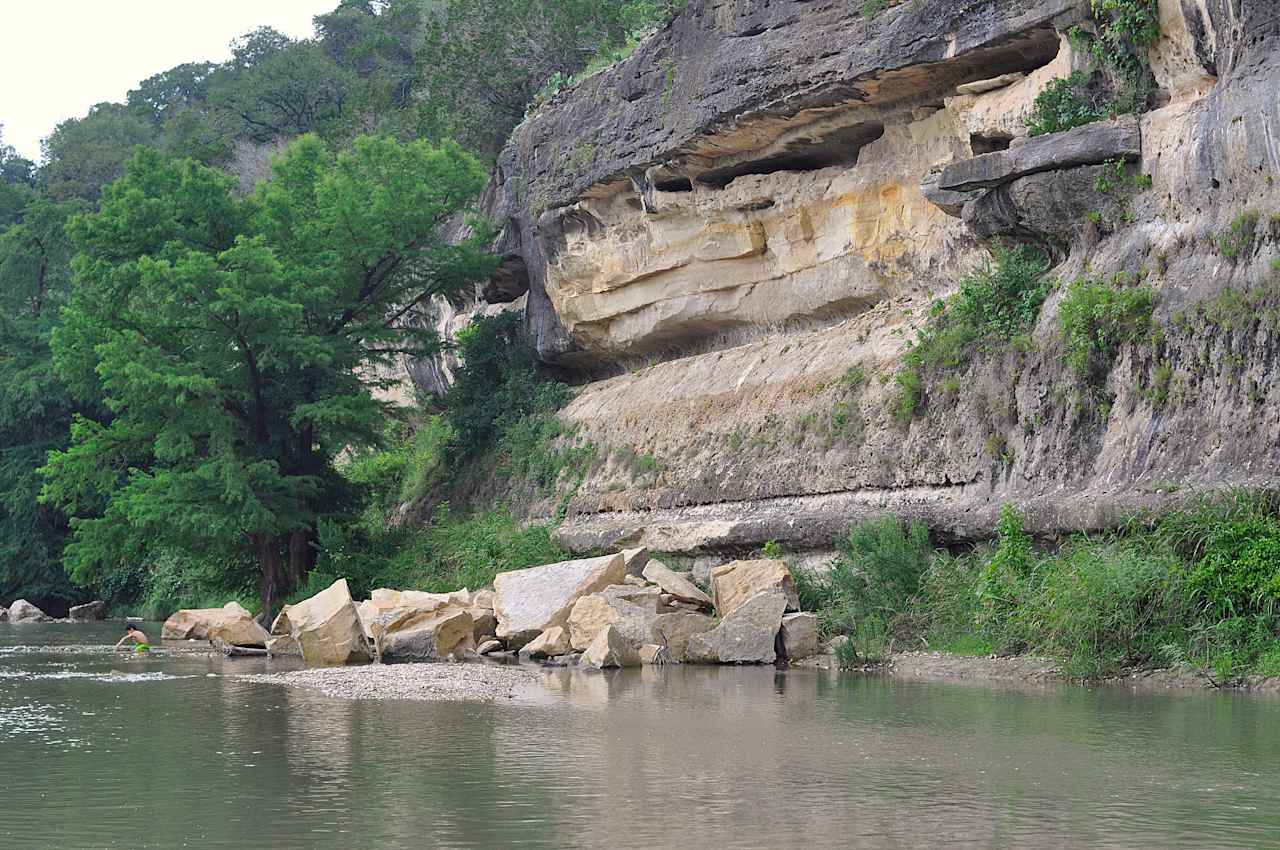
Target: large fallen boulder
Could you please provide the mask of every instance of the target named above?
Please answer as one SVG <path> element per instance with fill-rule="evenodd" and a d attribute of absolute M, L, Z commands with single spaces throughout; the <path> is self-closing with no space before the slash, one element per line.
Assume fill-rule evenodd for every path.
<path fill-rule="evenodd" d="M 787 614 L 783 616 L 780 634 L 781 646 L 786 658 L 791 661 L 798 661 L 818 654 L 819 648 L 817 615 L 807 612 Z"/>
<path fill-rule="evenodd" d="M 614 667 L 640 666 L 640 657 L 637 648 L 610 624 L 599 632 L 584 653 L 580 661 L 580 666 L 589 669 L 602 669 Z"/>
<path fill-rule="evenodd" d="M 567 625 L 569 615 L 578 599 L 615 584 L 621 584 L 625 574 L 625 562 L 622 554 L 564 562 L 521 570 L 502 573 L 496 577 L 494 611 L 498 622 L 497 637 L 505 641 L 509 649 L 518 649 L 549 628 Z"/>
<path fill-rule="evenodd" d="M 616 599 L 647 610 L 655 614 L 664 613 L 668 610 L 665 605 L 661 588 L 654 586 L 639 587 L 627 584 L 609 586 L 603 590 L 600 595 L 612 600 Z"/>
<path fill-rule="evenodd" d="M 104 601 L 98 600 L 81 605 L 73 606 L 69 609 L 69 619 L 78 622 L 87 622 L 104 621 L 106 612 L 106 605 Z"/>
<path fill-rule="evenodd" d="M 210 638 L 210 628 L 243 620 L 253 620 L 252 614 L 237 602 L 232 601 L 220 608 L 198 609 L 183 609 L 176 612 L 163 623 L 161 637 L 165 640 L 206 640 Z"/>
<path fill-rule="evenodd" d="M 358 611 L 368 637 L 372 640 L 377 639 L 372 630 L 373 624 L 393 611 L 430 617 L 438 616 L 450 611 L 469 609 L 475 604 L 472 593 L 465 589 L 448 593 L 431 593 L 419 591 L 380 588 L 373 590 L 369 599 L 358 604 Z"/>
<path fill-rule="evenodd" d="M 524 658 L 537 659 L 559 656 L 567 653 L 570 647 L 568 630 L 563 627 L 557 626 L 545 631 L 532 641 L 527 644 L 519 651 L 519 655 Z"/>
<path fill-rule="evenodd" d="M 412 627 L 391 632 L 380 638 L 377 648 L 379 657 L 383 662 L 432 661 L 461 656 L 475 649 L 472 617 L 466 610 L 448 611 L 436 617 L 415 623 Z"/>
<path fill-rule="evenodd" d="M 52 618 L 47 615 L 35 605 L 23 599 L 13 601 L 8 610 L 9 622 L 14 623 L 38 623 L 51 622 Z"/>
<path fill-rule="evenodd" d="M 775 643 L 788 602 L 784 593 L 771 591 L 758 594 L 742 603 L 715 628 L 707 632 L 692 636 L 688 642 L 685 660 L 692 662 L 713 663 L 773 663 L 776 659 Z"/>
<path fill-rule="evenodd" d="M 678 600 L 710 608 L 713 600 L 695 585 L 690 578 L 671 569 L 658 560 L 650 560 L 645 566 L 643 577 L 657 585 L 662 591 Z"/>
<path fill-rule="evenodd" d="M 713 569 L 711 575 L 712 596 L 717 612 L 722 618 L 726 618 L 749 600 L 762 593 L 775 592 L 784 595 L 788 609 L 799 610 L 799 602 L 793 578 L 785 562 L 778 560 L 753 560 L 732 562 Z"/>
<path fill-rule="evenodd" d="M 304 659 L 308 665 L 338 665 L 368 662 L 371 658 L 370 646 L 345 579 L 340 579 L 327 589 L 304 601 L 288 607 L 277 620 L 277 628 L 287 628 L 290 635 L 297 641 Z"/>
<path fill-rule="evenodd" d="M 643 547 L 638 548 L 624 549 L 621 553 L 624 560 L 626 575 L 631 576 L 638 577 L 643 575 L 643 571 L 650 558 L 648 549 Z"/>
<path fill-rule="evenodd" d="M 568 628 L 571 646 L 576 650 L 585 650 L 606 627 L 614 627 L 629 641 L 636 646 L 653 642 L 652 636 L 653 624 L 660 615 L 653 609 L 638 606 L 620 598 L 607 596 L 602 593 L 582 597 L 575 604 L 568 618 Z"/>
<path fill-rule="evenodd" d="M 266 642 L 266 649 L 269 656 L 276 657 L 302 657 L 302 652 L 297 640 L 290 634 L 285 635 L 274 635 Z"/>
<path fill-rule="evenodd" d="M 244 616 L 235 615 L 225 617 L 210 624 L 207 629 L 207 636 L 210 641 L 220 641 L 227 645 L 235 647 L 255 647 L 264 648 L 271 639 L 270 633 L 250 615 Z"/>
<path fill-rule="evenodd" d="M 715 619 L 699 613 L 669 613 L 658 616 L 654 621 L 651 630 L 654 643 L 665 646 L 671 659 L 681 661 L 686 658 L 688 643 L 693 637 L 713 630 L 716 626 Z"/>

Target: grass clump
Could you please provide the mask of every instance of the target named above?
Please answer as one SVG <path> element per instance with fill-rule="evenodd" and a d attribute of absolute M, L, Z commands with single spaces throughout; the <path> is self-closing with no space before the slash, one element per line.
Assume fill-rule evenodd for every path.
<path fill-rule="evenodd" d="M 1147 287 L 1119 289 L 1105 283 L 1081 279 L 1070 286 L 1059 307 L 1060 323 L 1066 339 L 1068 365 L 1086 382 L 1094 383 L 1105 379 L 1121 346 L 1145 336 L 1149 328 L 1155 301 L 1154 291 Z"/>

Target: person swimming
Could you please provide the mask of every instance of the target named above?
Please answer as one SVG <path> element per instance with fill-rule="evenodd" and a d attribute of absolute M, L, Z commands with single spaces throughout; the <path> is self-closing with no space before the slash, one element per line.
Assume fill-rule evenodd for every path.
<path fill-rule="evenodd" d="M 146 635 L 136 626 L 132 623 L 126 621 L 125 628 L 125 634 L 115 646 L 116 651 L 123 649 L 126 642 L 132 641 L 134 645 L 134 651 L 139 652 L 146 652 L 150 649 Z"/>

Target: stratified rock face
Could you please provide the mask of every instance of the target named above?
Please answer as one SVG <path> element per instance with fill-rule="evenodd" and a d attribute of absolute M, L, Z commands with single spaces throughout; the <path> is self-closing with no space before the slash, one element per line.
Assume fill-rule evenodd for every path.
<path fill-rule="evenodd" d="M 106 609 L 105 601 L 97 600 L 86 604 L 70 607 L 68 616 L 72 620 L 82 622 L 101 621 L 105 619 Z"/>
<path fill-rule="evenodd" d="M 581 597 L 596 593 L 611 585 L 622 583 L 625 573 L 625 562 L 621 554 L 610 556 L 565 562 L 498 574 L 495 580 L 494 611 L 498 621 L 497 637 L 507 642 L 509 648 L 518 649 L 549 628 L 567 625 L 570 612 Z"/>
<path fill-rule="evenodd" d="M 10 623 L 36 623 L 51 622 L 51 618 L 35 605 L 23 599 L 14 601 L 8 608 L 8 618 Z"/>
<path fill-rule="evenodd" d="M 171 615 L 162 626 L 162 640 L 207 640 L 214 636 L 210 633 L 217 628 L 224 628 L 228 632 L 248 631 L 248 626 L 243 624 L 254 622 L 251 613 L 237 602 L 231 601 L 221 608 L 205 609 L 183 609 Z M 236 645 L 234 641 L 225 639 L 227 643 Z M 236 634 L 232 636 L 240 637 L 245 635 Z"/>
<path fill-rule="evenodd" d="M 313 666 L 367 663 L 371 657 L 369 644 L 345 579 L 340 579 L 327 589 L 302 602 L 288 607 L 287 616 L 291 634 L 296 640 L 306 663 Z"/>
<path fill-rule="evenodd" d="M 739 606 L 716 627 L 710 631 L 692 636 L 689 640 L 686 651 L 686 661 L 704 663 L 773 663 L 776 659 L 775 643 L 787 603 L 786 595 L 778 592 L 765 592 L 752 597 Z"/>
<path fill-rule="evenodd" d="M 615 377 L 588 383 L 562 414 L 568 426 L 600 448 L 600 459 L 574 496 L 557 540 L 574 551 L 641 546 L 711 561 L 777 541 L 791 551 L 830 551 L 851 522 L 892 513 L 919 519 L 954 539 L 987 535 L 1005 501 L 1018 503 L 1035 531 L 1052 533 L 1111 525 L 1138 509 L 1167 505 L 1170 493 L 1226 485 L 1280 487 L 1280 385 L 1271 373 L 1280 353 L 1280 303 L 1271 262 L 1280 255 L 1280 227 L 1269 220 L 1280 207 L 1280 23 L 1273 0 L 1159 0 L 1163 37 L 1151 52 L 1156 109 L 1140 117 L 1028 140 L 1025 118 L 1045 84 L 1091 61 L 1065 37 L 1089 7 L 1073 0 L 933 0 L 898 4 L 865 20 L 860 3 L 831 0 L 692 0 L 687 11 L 623 62 L 563 93 L 517 129 L 499 164 L 491 212 L 505 227 L 499 250 L 528 274 L 528 324 L 543 358 L 588 376 L 613 370 Z M 904 356 L 935 301 L 952 293 L 997 238 L 1035 244 L 1051 254 L 1054 288 L 1033 329 L 1015 348 L 925 375 L 911 417 L 892 416 Z M 1154 334 L 1122 348 L 1106 378 L 1088 386 L 1067 366 L 1058 304 L 1072 280 L 1116 277 L 1155 289 Z M 1219 238 L 1249 209 L 1259 214 L 1256 239 L 1229 257 Z M 649 456 L 656 472 L 638 476 L 627 464 Z"/>

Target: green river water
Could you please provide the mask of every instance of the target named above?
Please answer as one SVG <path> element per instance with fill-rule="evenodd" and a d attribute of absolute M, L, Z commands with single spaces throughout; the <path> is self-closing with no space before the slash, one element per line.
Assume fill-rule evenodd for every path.
<path fill-rule="evenodd" d="M 500 704 L 340 701 L 297 689 L 242 681 L 235 674 L 269 670 L 270 662 L 183 655 L 136 658 L 65 648 L 114 642 L 119 626 L 0 626 L 0 848 L 645 848 L 1208 848 L 1280 846 L 1280 699 L 1209 693 L 1135 693 L 1124 689 L 1060 686 L 1004 688 L 765 668 L 669 668 L 594 674 L 558 671 Z"/>

